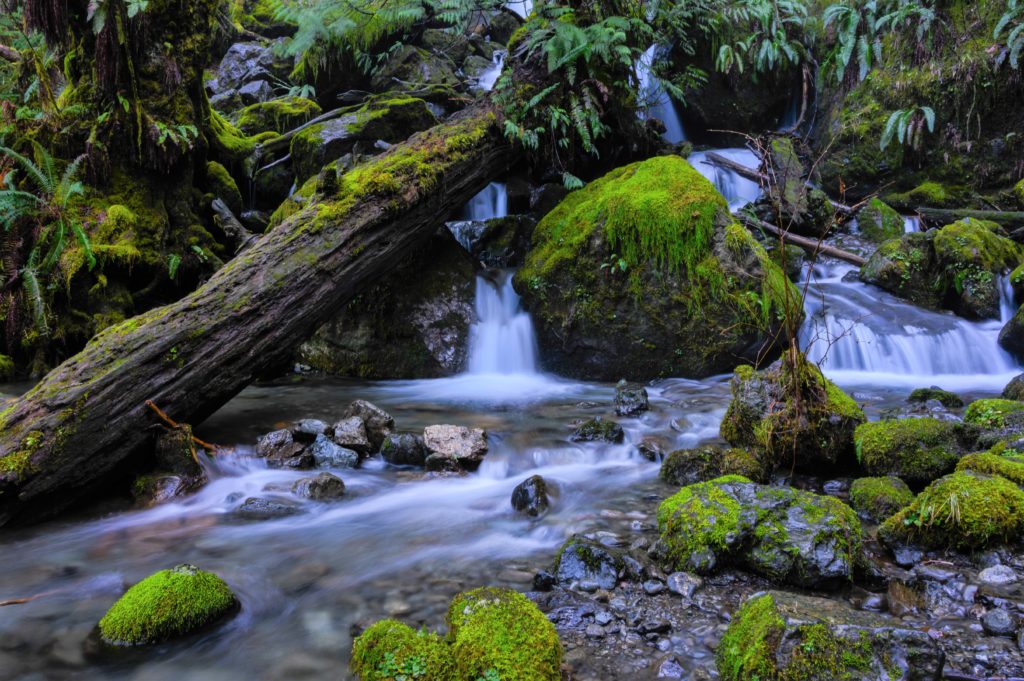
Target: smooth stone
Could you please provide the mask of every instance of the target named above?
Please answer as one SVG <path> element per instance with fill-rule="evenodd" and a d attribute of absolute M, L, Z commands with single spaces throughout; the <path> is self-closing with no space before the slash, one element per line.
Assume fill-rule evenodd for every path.
<path fill-rule="evenodd" d="M 918 549 L 907 546 L 900 546 L 893 550 L 893 555 L 895 563 L 900 567 L 909 568 L 920 562 L 924 554 Z"/>
<path fill-rule="evenodd" d="M 987 611 L 982 619 L 982 627 L 988 634 L 999 636 L 1011 636 L 1015 633 L 1017 625 L 1017 618 L 1005 609 L 999 608 Z"/>
<path fill-rule="evenodd" d="M 698 589 L 703 586 L 703 579 L 699 576 L 684 572 L 677 572 L 670 574 L 667 578 L 667 586 L 670 592 L 677 594 L 686 599 L 690 599 Z"/>
<path fill-rule="evenodd" d="M 293 506 L 279 502 L 259 497 L 250 497 L 245 500 L 241 506 L 237 509 L 236 514 L 247 519 L 258 520 L 266 520 L 290 516 L 299 513 L 299 509 Z"/>
<path fill-rule="evenodd" d="M 642 587 L 646 594 L 653 596 L 657 595 L 664 591 L 665 585 L 660 582 L 654 580 L 650 580 L 643 583 Z"/>
<path fill-rule="evenodd" d="M 316 476 L 304 478 L 296 481 L 292 487 L 292 492 L 298 496 L 317 501 L 326 501 L 341 498 L 345 492 L 345 486 L 342 479 L 328 472 L 322 472 Z"/>
<path fill-rule="evenodd" d="M 986 568 L 981 571 L 978 576 L 978 580 L 982 583 L 988 585 L 1005 585 L 1014 583 L 1018 581 L 1018 577 L 1012 568 L 1004 565 L 997 565 L 995 566 Z"/>
<path fill-rule="evenodd" d="M 537 517 L 544 514 L 548 509 L 549 503 L 546 480 L 540 475 L 533 475 L 515 487 L 511 496 L 511 505 L 515 511 L 531 517 Z"/>
<path fill-rule="evenodd" d="M 323 468 L 355 468 L 359 461 L 359 456 L 355 451 L 339 446 L 321 434 L 316 439 L 310 447 L 309 452 L 313 457 L 317 466 Z"/>
<path fill-rule="evenodd" d="M 362 418 L 354 415 L 340 420 L 332 426 L 333 439 L 338 445 L 354 451 L 363 456 L 371 454 L 371 447 Z"/>

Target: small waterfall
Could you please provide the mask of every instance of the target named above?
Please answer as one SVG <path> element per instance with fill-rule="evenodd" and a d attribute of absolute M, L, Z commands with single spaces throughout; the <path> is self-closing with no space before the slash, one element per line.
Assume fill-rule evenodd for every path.
<path fill-rule="evenodd" d="M 646 105 L 646 111 L 642 116 L 649 116 L 660 120 L 664 123 L 666 130 L 662 137 L 671 144 L 677 144 L 686 140 L 687 138 L 682 122 L 670 97 L 651 72 L 658 46 L 653 44 L 641 57 L 636 64 L 635 69 L 639 85 L 639 92 Z"/>
<path fill-rule="evenodd" d="M 921 219 L 917 216 L 904 216 L 904 232 L 908 233 L 921 232 Z"/>
<path fill-rule="evenodd" d="M 491 68 L 483 72 L 479 77 L 477 87 L 484 92 L 491 91 L 502 72 L 506 55 L 504 51 L 495 51 L 493 58 L 493 64 Z"/>
<path fill-rule="evenodd" d="M 532 0 L 514 0 L 505 3 L 505 7 L 514 12 L 522 18 L 526 19 L 532 11 L 533 5 Z"/>
<path fill-rule="evenodd" d="M 778 131 L 783 132 L 792 131 L 796 126 L 799 119 L 803 96 L 802 85 L 798 84 L 793 90 L 790 100 L 779 124 Z"/>
<path fill-rule="evenodd" d="M 1004 325 L 1010 321 L 1018 310 L 1018 306 L 1015 302 L 1015 297 L 1009 274 L 1004 274 L 999 277 L 998 281 L 999 285 L 1000 305 L 1000 323 Z"/>
<path fill-rule="evenodd" d="M 475 309 L 477 320 L 471 327 L 469 348 L 468 369 L 469 374 L 533 374 L 537 372 L 537 353 L 535 336 L 532 321 L 528 313 L 520 309 L 520 298 L 512 288 L 512 271 L 500 271 L 494 282 L 487 276 L 477 276 Z"/>
<path fill-rule="evenodd" d="M 730 210 L 734 212 L 755 201 L 761 196 L 761 187 L 758 183 L 743 177 L 732 171 L 707 162 L 707 152 L 694 152 L 688 159 L 691 165 L 715 185 L 718 190 L 728 201 Z M 761 162 L 757 155 L 745 148 L 734 148 L 732 149 L 715 149 L 711 151 L 732 161 L 753 169 L 759 168 Z"/>
<path fill-rule="evenodd" d="M 463 210 L 463 219 L 480 221 L 508 216 L 507 201 L 507 189 L 504 183 L 492 182 L 468 202 Z"/>

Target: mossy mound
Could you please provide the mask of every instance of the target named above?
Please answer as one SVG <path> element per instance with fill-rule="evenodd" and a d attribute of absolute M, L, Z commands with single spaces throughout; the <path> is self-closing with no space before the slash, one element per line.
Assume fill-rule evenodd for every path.
<path fill-rule="evenodd" d="M 916 497 L 913 503 L 884 522 L 878 529 L 878 536 L 883 542 L 892 547 L 907 543 L 920 545 L 929 548 L 951 548 L 959 550 L 974 550 L 1019 539 L 1024 529 L 1024 491 L 1005 478 L 964 471 L 960 471 L 946 476 L 934 482 Z"/>
<path fill-rule="evenodd" d="M 236 126 L 247 136 L 270 131 L 282 134 L 291 131 L 322 113 L 321 107 L 314 101 L 300 97 L 287 97 L 266 102 L 257 103 L 246 107 L 237 115 Z"/>
<path fill-rule="evenodd" d="M 969 405 L 964 415 L 964 421 L 985 428 L 1001 428 L 1005 426 L 1007 416 L 1024 411 L 1024 402 L 1004 399 L 993 398 L 977 400 Z"/>
<path fill-rule="evenodd" d="M 1024 401 L 1024 374 L 1020 374 L 1012 379 L 1004 388 L 1000 396 L 1003 399 L 1017 401 Z"/>
<path fill-rule="evenodd" d="M 215 161 L 209 161 L 206 165 L 206 190 L 215 197 L 222 199 L 237 216 L 243 208 L 243 200 L 236 182 L 226 168 L 221 164 Z"/>
<path fill-rule="evenodd" d="M 907 418 L 866 423 L 857 427 L 854 437 L 858 461 L 866 472 L 874 476 L 887 475 L 896 476 L 913 485 L 923 485 L 953 471 L 959 458 L 970 450 L 976 437 L 976 431 L 959 423 L 930 418 Z"/>
<path fill-rule="evenodd" d="M 415 679 L 425 681 L 449 681 L 454 678 L 454 664 L 450 648 L 438 634 L 414 630 L 402 623 L 388 619 L 376 622 L 354 640 L 350 668 L 362 681 L 394 681 L 398 679 Z"/>
<path fill-rule="evenodd" d="M 956 471 L 970 471 L 1002 477 L 1024 488 L 1024 453 L 1000 445 L 993 448 L 987 452 L 973 453 L 961 459 L 957 466 Z"/>
<path fill-rule="evenodd" d="M 658 523 L 665 554 L 674 569 L 708 573 L 727 565 L 738 565 L 776 581 L 811 588 L 834 588 L 850 581 L 861 547 L 860 523 L 852 509 L 836 499 L 794 489 L 757 485 L 742 477 L 733 475 L 684 487 L 658 507 Z"/>
<path fill-rule="evenodd" d="M 710 445 L 698 448 L 672 451 L 664 460 L 659 471 L 659 476 L 664 482 L 676 486 L 683 486 L 697 483 L 728 475 L 738 475 L 756 482 L 766 481 L 769 471 L 762 453 L 757 450 L 737 448 L 726 448 Z"/>
<path fill-rule="evenodd" d="M 879 243 L 892 239 L 899 239 L 904 233 L 904 218 L 895 210 L 877 198 L 872 198 L 868 203 L 858 214 L 858 225 L 860 233 L 868 240 Z"/>
<path fill-rule="evenodd" d="M 180 565 L 175 568 L 158 572 L 131 587 L 107 612 L 99 623 L 100 634 L 106 643 L 119 646 L 132 646 L 156 643 L 180 637 L 212 624 L 237 608 L 238 602 L 228 585 L 218 576 L 189 565 Z"/>
<path fill-rule="evenodd" d="M 870 257 L 861 270 L 860 276 L 862 280 L 895 294 L 917 305 L 932 309 L 940 309 L 944 301 L 944 289 L 938 267 L 932 242 L 934 237 L 933 232 L 914 232 L 882 243 Z"/>
<path fill-rule="evenodd" d="M 964 403 L 962 399 L 954 393 L 935 387 L 923 388 L 913 390 L 907 400 L 910 403 L 926 403 L 932 400 L 938 400 L 944 407 L 951 408 L 958 408 L 963 407 Z"/>
<path fill-rule="evenodd" d="M 720 427 L 721 436 L 734 446 L 766 451 L 768 462 L 774 466 L 787 465 L 818 472 L 822 465 L 850 466 L 853 462 L 853 437 L 855 428 L 866 420 L 863 412 L 853 399 L 823 375 L 818 367 L 801 356 L 797 369 L 790 368 L 787 362 L 777 362 L 764 371 L 756 371 L 750 366 L 737 367 L 732 382 L 732 399 Z"/>
<path fill-rule="evenodd" d="M 799 293 L 748 230 L 732 223 L 724 197 L 682 158 L 666 155 L 619 168 L 568 196 L 538 224 L 533 234 L 533 245 L 515 279 L 516 288 L 534 317 L 546 367 L 565 375 L 614 381 L 624 375 L 640 380 L 664 375 L 705 376 L 734 367 L 736 357 L 752 358 L 767 349 L 785 309 L 802 316 Z"/>
<path fill-rule="evenodd" d="M 914 496 L 907 484 L 897 477 L 893 476 L 871 477 L 858 479 L 853 482 L 850 489 L 850 506 L 863 516 L 874 522 L 881 522 L 912 503 Z"/>

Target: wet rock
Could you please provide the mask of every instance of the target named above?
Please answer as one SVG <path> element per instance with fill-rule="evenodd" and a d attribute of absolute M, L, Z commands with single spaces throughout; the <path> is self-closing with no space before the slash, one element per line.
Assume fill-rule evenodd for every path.
<path fill-rule="evenodd" d="M 790 488 L 779 488 L 759 485 L 739 476 L 729 476 L 686 487 L 662 503 L 658 510 L 658 522 L 668 559 L 675 568 L 705 574 L 730 564 L 737 565 L 775 580 L 809 588 L 830 589 L 850 581 L 861 550 L 861 527 L 854 511 L 837 499 Z"/>
<path fill-rule="evenodd" d="M 911 393 L 907 400 L 910 403 L 927 403 L 933 400 L 937 400 L 943 407 L 950 408 L 959 408 L 964 406 L 963 400 L 956 394 L 942 389 L 936 386 L 931 386 L 933 387 L 916 389 Z"/>
<path fill-rule="evenodd" d="M 488 32 L 491 40 L 502 45 L 507 45 L 510 39 L 517 29 L 521 27 L 523 22 L 518 16 L 511 12 L 496 12 L 490 19 L 488 28 Z"/>
<path fill-rule="evenodd" d="M 637 446 L 637 449 L 641 456 L 650 461 L 655 462 L 662 461 L 665 457 L 666 448 L 663 442 L 660 438 L 648 436 L 643 438 Z"/>
<path fill-rule="evenodd" d="M 669 656 L 658 663 L 657 667 L 656 678 L 661 679 L 682 679 L 686 675 L 686 671 L 680 664 L 674 656 Z"/>
<path fill-rule="evenodd" d="M 864 517 L 874 522 L 881 522 L 910 504 L 913 500 L 914 496 L 909 487 L 900 478 L 893 476 L 861 478 L 854 481 L 850 489 L 850 506 Z"/>
<path fill-rule="evenodd" d="M 477 470 L 488 450 L 487 437 L 486 432 L 480 429 L 449 425 L 436 425 L 425 427 L 423 437 L 424 446 L 427 450 L 426 469 L 434 471 Z"/>
<path fill-rule="evenodd" d="M 546 512 L 549 505 L 547 483 L 541 475 L 535 475 L 528 478 L 514 488 L 511 497 L 511 505 L 518 512 L 531 517 L 538 517 Z"/>
<path fill-rule="evenodd" d="M 663 592 L 666 586 L 661 582 L 654 580 L 649 580 L 642 583 L 642 587 L 645 593 L 650 596 L 655 596 Z"/>
<path fill-rule="evenodd" d="M 273 89 L 267 81 L 263 80 L 257 80 L 245 84 L 237 90 L 238 95 L 243 106 L 248 106 L 269 101 L 273 96 Z"/>
<path fill-rule="evenodd" d="M 304 419 L 295 423 L 292 427 L 291 431 L 296 441 L 309 443 L 315 441 L 317 437 L 328 433 L 328 425 L 323 421 L 316 419 Z"/>
<path fill-rule="evenodd" d="M 984 629 L 988 634 L 996 636 L 1011 636 L 1016 632 L 1017 624 L 1017 617 L 1001 607 L 987 611 L 982 619 L 982 625 Z"/>
<path fill-rule="evenodd" d="M 207 86 L 215 96 L 223 98 L 254 82 L 261 82 L 265 85 L 275 77 L 287 77 L 290 67 L 286 61 L 276 59 L 272 47 L 257 43 L 236 43 L 229 48 L 218 67 L 213 80 L 207 82 Z M 225 109 L 229 112 L 233 109 Z"/>
<path fill-rule="evenodd" d="M 591 583 L 596 591 L 597 588 L 610 590 L 615 588 L 623 571 L 623 563 L 620 555 L 596 543 L 574 535 L 563 545 L 556 560 L 555 574 L 559 583 L 568 586 L 575 584 L 582 586 L 586 583 Z"/>
<path fill-rule="evenodd" d="M 288 458 L 295 455 L 302 450 L 304 446 L 295 442 L 294 438 L 290 430 L 286 429 L 282 429 L 265 434 L 258 439 L 256 447 L 256 454 L 261 457 Z"/>
<path fill-rule="evenodd" d="M 614 406 L 616 414 L 621 417 L 636 416 L 650 409 L 648 394 L 643 386 L 629 384 L 625 380 L 621 380 L 616 386 L 616 390 L 614 398 Z"/>
<path fill-rule="evenodd" d="M 587 421 L 576 428 L 570 438 L 574 442 L 588 442 L 601 441 L 611 443 L 622 443 L 624 439 L 624 431 L 618 424 L 612 421 L 607 421 L 600 418 L 595 418 Z"/>
<path fill-rule="evenodd" d="M 316 439 L 309 448 L 309 452 L 312 456 L 316 466 L 323 468 L 355 468 L 359 462 L 359 456 L 355 451 L 339 446 L 321 434 Z"/>
<path fill-rule="evenodd" d="M 736 613 L 723 637 L 716 653 L 718 671 L 724 681 L 749 681 L 753 678 L 800 678 L 899 679 L 903 681 L 933 681 L 941 676 L 946 657 L 939 645 L 925 631 L 903 625 L 899 620 L 879 614 L 855 610 L 838 601 L 775 591 L 751 597 Z M 829 670 L 825 675 L 809 674 L 805 670 Z"/>
<path fill-rule="evenodd" d="M 345 486 L 342 479 L 330 473 L 323 472 L 314 477 L 303 478 L 295 482 L 292 487 L 292 492 L 298 496 L 317 501 L 327 501 L 337 499 L 343 496 L 345 492 Z"/>
<path fill-rule="evenodd" d="M 560 181 L 559 183 L 547 183 L 539 186 L 531 192 L 530 201 L 530 211 L 539 217 L 543 217 L 553 210 L 566 196 L 568 191 Z"/>
<path fill-rule="evenodd" d="M 456 74 L 455 64 L 445 55 L 439 55 L 411 45 L 405 45 L 390 55 L 385 64 L 376 70 L 371 83 L 373 91 L 382 92 L 406 88 L 413 90 L 421 90 L 429 86 L 444 86 L 452 88 L 462 88 L 462 81 Z"/>
<path fill-rule="evenodd" d="M 355 416 L 362 419 L 367 436 L 373 451 L 379 451 L 384 440 L 392 431 L 394 427 L 394 420 L 392 416 L 382 409 L 371 403 L 363 400 L 356 400 L 347 407 L 342 417 L 347 418 Z"/>
<path fill-rule="evenodd" d="M 1011 400 L 1024 401 L 1024 374 L 1020 374 L 1012 379 L 1004 388 L 1001 395 L 1002 398 Z"/>
<path fill-rule="evenodd" d="M 152 506 L 168 502 L 192 492 L 199 486 L 193 478 L 188 478 L 177 475 L 167 474 L 163 475 L 144 475 L 137 478 L 132 486 L 132 496 L 136 503 L 142 506 Z"/>
<path fill-rule="evenodd" d="M 978 580 L 983 584 L 997 586 L 1001 586 L 1011 584 L 1017 582 L 1019 578 L 1013 569 L 1004 565 L 996 565 L 982 570 L 978 575 Z"/>
<path fill-rule="evenodd" d="M 974 447 L 977 437 L 977 429 L 970 425 L 931 418 L 907 418 L 866 423 L 857 427 L 854 437 L 860 462 L 867 473 L 874 476 L 896 476 L 911 485 L 924 485 L 954 470 L 959 459 Z"/>
<path fill-rule="evenodd" d="M 494 218 L 483 221 L 461 221 L 449 223 L 448 227 L 456 236 L 459 242 L 472 256 L 491 268 L 519 267 L 530 246 L 530 241 L 536 222 L 532 217 L 521 215 L 510 215 L 505 217 Z"/>
<path fill-rule="evenodd" d="M 361 456 L 365 456 L 371 453 L 371 447 L 362 418 L 354 416 L 343 419 L 334 424 L 332 428 L 334 442 L 341 446 L 356 452 Z"/>
<path fill-rule="evenodd" d="M 294 506 L 273 500 L 259 497 L 251 497 L 246 499 L 236 511 L 236 515 L 246 519 L 255 520 L 267 520 L 285 517 L 297 514 L 301 511 Z"/>
<path fill-rule="evenodd" d="M 666 580 L 667 587 L 669 591 L 686 599 L 692 598 L 696 591 L 703 586 L 703 579 L 699 576 L 684 572 L 676 572 L 669 575 Z"/>
<path fill-rule="evenodd" d="M 541 570 L 534 575 L 533 582 L 533 587 L 535 591 L 545 592 L 549 591 L 557 585 L 558 581 L 556 576 L 545 570 Z"/>
<path fill-rule="evenodd" d="M 384 440 L 380 452 L 385 461 L 395 466 L 415 466 L 420 467 L 424 466 L 427 455 L 422 436 L 414 434 L 405 433 L 401 434 L 389 434 Z"/>
<path fill-rule="evenodd" d="M 726 475 L 739 475 L 757 481 L 766 480 L 768 473 L 768 467 L 758 451 L 736 448 L 724 448 L 714 445 L 710 445 L 693 449 L 673 451 L 662 464 L 659 475 L 662 480 L 672 485 L 683 486 L 714 479 Z"/>

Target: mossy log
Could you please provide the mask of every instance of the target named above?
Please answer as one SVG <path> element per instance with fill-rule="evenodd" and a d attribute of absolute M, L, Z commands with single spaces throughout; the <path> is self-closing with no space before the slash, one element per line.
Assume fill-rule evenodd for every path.
<path fill-rule="evenodd" d="M 147 312 L 94 336 L 83 351 L 56 368 L 32 390 L 0 414 L 0 526 L 32 523 L 96 494 L 96 489 L 149 444 L 151 415 L 145 402 L 152 399 L 176 419 L 198 424 L 261 374 L 287 363 L 297 347 L 321 324 L 373 281 L 428 238 L 449 215 L 499 174 L 510 160 L 510 149 L 501 135 L 499 119 L 488 104 L 481 104 L 399 145 L 328 183 L 333 191 L 316 198 L 216 273 L 205 285 L 178 302 Z"/>
<path fill-rule="evenodd" d="M 926 222 L 940 226 L 948 225 L 967 218 L 994 222 L 1007 229 L 1014 229 L 1024 227 L 1024 212 L 959 209 L 946 209 L 927 207 L 919 207 L 915 210 Z"/>

